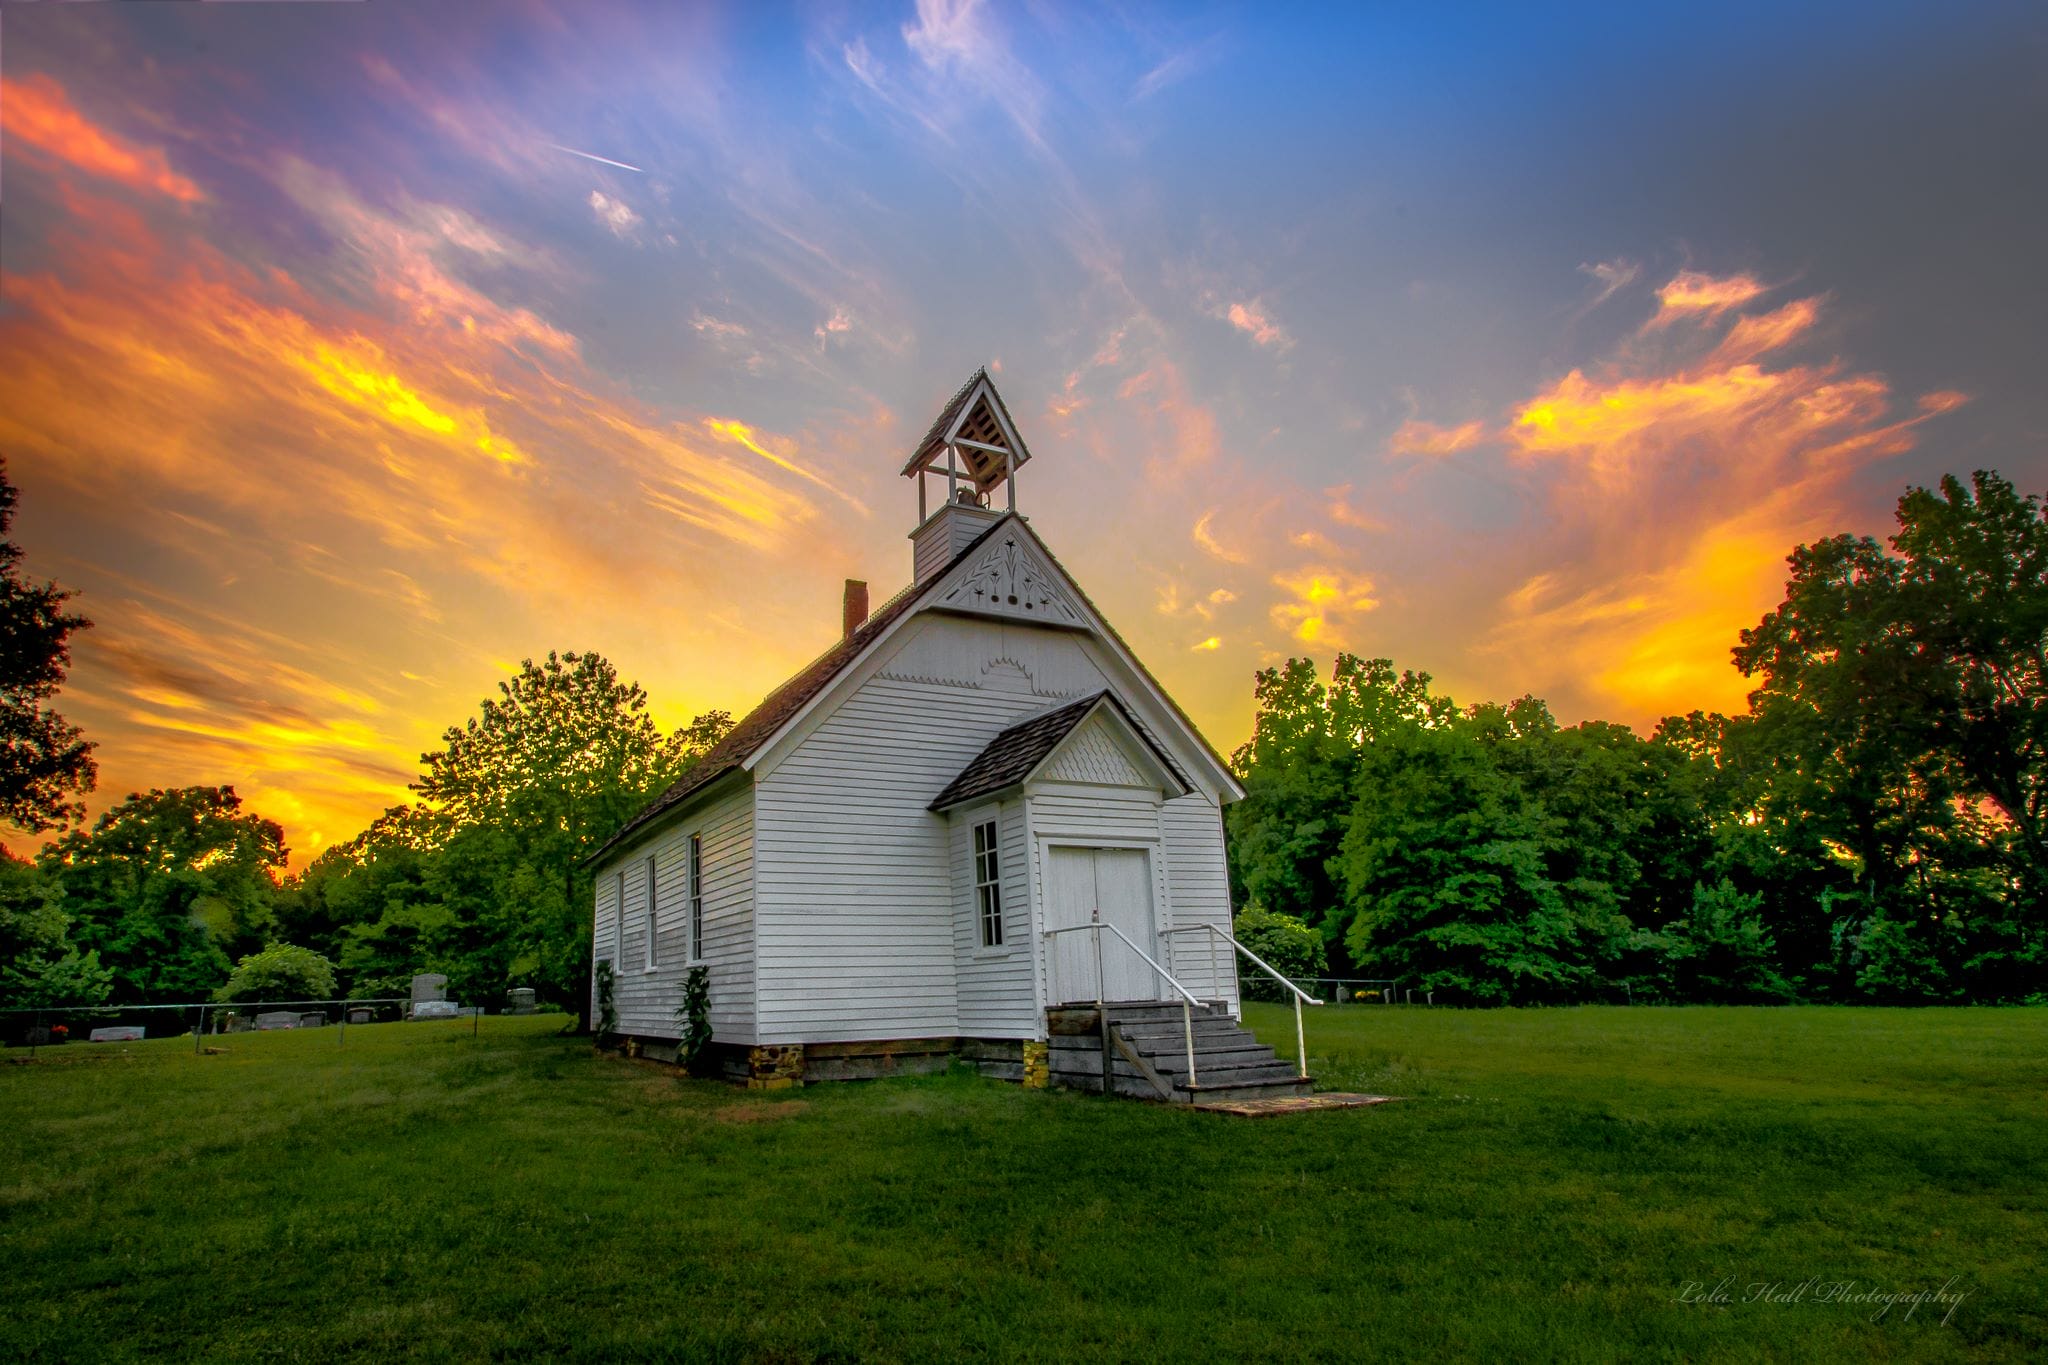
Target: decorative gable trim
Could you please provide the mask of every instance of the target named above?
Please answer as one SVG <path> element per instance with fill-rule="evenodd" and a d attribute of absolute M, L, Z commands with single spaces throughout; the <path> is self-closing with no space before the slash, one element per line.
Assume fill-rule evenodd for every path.
<path fill-rule="evenodd" d="M 1039 780 L 1085 784 L 1159 789 L 1162 785 L 1156 772 L 1151 778 L 1142 773 L 1107 727 L 1101 710 L 1080 726 L 1048 756 L 1032 776 Z M 1159 765 L 1155 759 L 1150 765 L 1156 770 Z"/>
<path fill-rule="evenodd" d="M 1207 767 L 1207 778 L 1227 802 L 1244 798 L 1244 790 L 1221 758 L 1099 613 L 1020 516 L 1011 512 L 989 529 L 982 544 L 965 552 L 959 566 L 904 594 L 897 612 L 886 606 L 887 624 L 859 639 L 859 648 L 835 672 L 834 678 L 790 711 L 738 761 L 747 771 L 772 770 L 789 741 L 807 733 L 821 708 L 828 714 L 848 692 L 875 671 L 867 666 L 922 611 L 948 605 L 943 601 L 982 560 L 984 552 L 1013 534 L 1043 568 L 1044 581 L 1079 614 L 1078 629 L 1089 634 L 1112 667 L 1123 671 L 1135 706 L 1142 692 L 1152 709 L 1138 708 L 1145 718 L 1179 734 L 1190 755 Z M 1035 609 L 1030 615 L 1003 613 L 1007 619 L 1033 621 L 1058 628 L 1060 623 Z M 1156 742 L 1143 728 L 1146 721 L 1133 717 L 1148 743 Z"/>
<path fill-rule="evenodd" d="M 999 528 L 951 586 L 944 589 L 932 604 L 945 609 L 1012 618 L 1072 628 L 1086 628 L 1087 622 L 1077 603 L 1063 590 L 1062 579 L 1034 549 L 1015 524 Z"/>

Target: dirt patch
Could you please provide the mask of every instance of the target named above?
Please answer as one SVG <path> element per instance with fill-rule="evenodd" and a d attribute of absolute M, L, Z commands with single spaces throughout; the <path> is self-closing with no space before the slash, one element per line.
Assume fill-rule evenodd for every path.
<path fill-rule="evenodd" d="M 751 1123 L 770 1122 L 790 1118 L 806 1111 L 810 1106 L 807 1100 L 787 1100 L 778 1102 L 760 1101 L 743 1102 L 722 1107 L 715 1111 L 713 1116 L 720 1122 L 733 1123 Z"/>

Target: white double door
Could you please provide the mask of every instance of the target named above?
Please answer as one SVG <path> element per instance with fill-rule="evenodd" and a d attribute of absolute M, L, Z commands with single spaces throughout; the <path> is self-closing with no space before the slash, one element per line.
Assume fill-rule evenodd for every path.
<path fill-rule="evenodd" d="M 1134 848 L 1079 847 L 1055 844 L 1047 847 L 1046 924 L 1048 931 L 1089 925 L 1098 909 L 1103 924 L 1112 925 L 1154 961 L 1159 960 L 1154 919 L 1151 870 L 1147 850 Z M 1093 1003 L 1097 998 L 1096 933 L 1055 933 L 1049 941 L 1048 988 L 1051 1003 Z M 1113 1001 L 1161 999 L 1167 989 L 1150 967 L 1123 941 L 1105 930 L 1100 935 L 1102 999 Z"/>

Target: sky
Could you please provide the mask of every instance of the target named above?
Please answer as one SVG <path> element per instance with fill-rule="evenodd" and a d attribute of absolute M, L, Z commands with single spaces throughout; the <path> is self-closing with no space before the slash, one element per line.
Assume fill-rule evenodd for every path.
<path fill-rule="evenodd" d="M 421 757 L 527 657 L 594 649 L 644 686 L 663 725 L 750 705 L 835 638 L 845 577 L 885 598 L 908 580 L 916 489 L 897 472 L 932 416 L 976 366 L 988 366 L 1035 457 L 1019 479 L 1019 508 L 1219 749 L 1249 736 L 1254 671 L 1295 655 L 1391 657 L 1464 702 L 1540 695 L 1565 723 L 1744 707 L 1736 634 L 1779 602 L 1791 547 L 1836 532 L 1883 535 L 1903 489 L 1982 467 L 2048 489 L 2048 276 L 2039 259 L 2048 202 L 2048 10 L 2020 5 L 1613 6 L 900 4 L 378 4 L 6 6 L 0 29 L 0 431 L 29 571 L 75 589 L 89 618 L 58 706 L 98 744 L 96 811 L 146 787 L 229 783 L 308 859 L 407 797 Z"/>

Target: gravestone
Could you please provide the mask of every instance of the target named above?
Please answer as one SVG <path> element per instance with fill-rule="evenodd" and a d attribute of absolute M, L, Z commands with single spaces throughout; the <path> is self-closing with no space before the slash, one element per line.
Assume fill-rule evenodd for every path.
<path fill-rule="evenodd" d="M 347 1014 L 347 1022 L 353 1024 L 366 1024 L 372 1022 L 374 1018 L 374 1011 L 366 1007 L 350 1008 Z"/>
<path fill-rule="evenodd" d="M 417 974 L 412 980 L 410 1000 L 414 1004 L 430 1001 L 441 1001 L 446 999 L 446 991 L 447 979 L 445 975 L 436 973 Z"/>
<path fill-rule="evenodd" d="M 88 1039 L 92 1042 L 118 1042 L 141 1041 L 145 1036 L 144 1026 L 106 1026 L 92 1029 Z"/>
<path fill-rule="evenodd" d="M 226 1031 L 232 1033 L 250 1031 L 255 1027 L 254 1021 L 247 1016 L 236 1014 L 230 1014 L 226 1020 Z"/>
<path fill-rule="evenodd" d="M 299 1028 L 301 1015 L 291 1011 L 270 1011 L 257 1014 L 254 1027 L 261 1031 Z"/>
<path fill-rule="evenodd" d="M 509 992 L 510 1012 L 515 1015 L 531 1014 L 535 1012 L 535 991 L 530 988 L 515 988 Z"/>
<path fill-rule="evenodd" d="M 327 1025 L 328 1021 L 327 1017 L 323 1011 L 312 1011 L 299 1014 L 299 1027 L 321 1027 Z"/>

